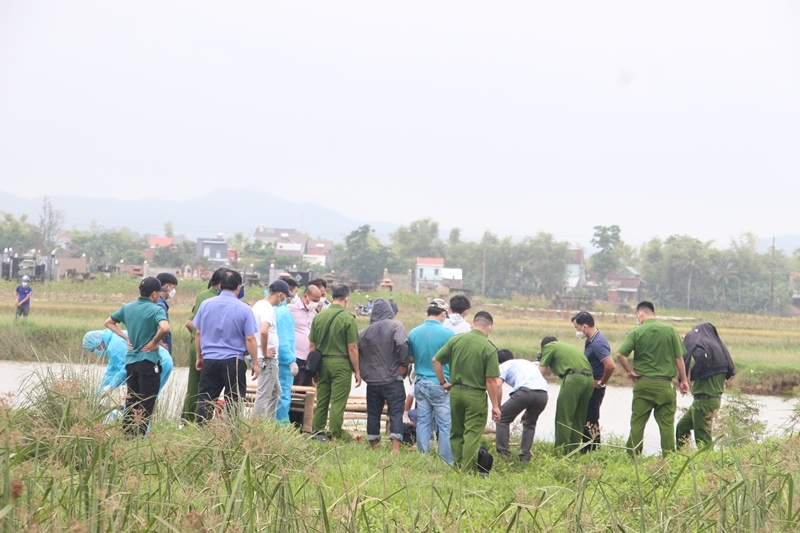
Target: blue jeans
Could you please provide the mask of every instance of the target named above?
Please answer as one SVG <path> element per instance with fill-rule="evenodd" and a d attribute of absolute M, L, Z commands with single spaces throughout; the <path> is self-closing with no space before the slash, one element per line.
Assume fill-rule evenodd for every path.
<path fill-rule="evenodd" d="M 453 464 L 453 459 L 449 437 L 451 428 L 450 399 L 445 390 L 437 383 L 420 378 L 415 384 L 415 397 L 417 408 L 417 424 L 416 428 L 417 440 L 417 446 L 420 452 L 429 453 L 432 428 L 432 422 L 435 422 L 439 432 L 438 447 L 439 456 L 448 464 Z"/>

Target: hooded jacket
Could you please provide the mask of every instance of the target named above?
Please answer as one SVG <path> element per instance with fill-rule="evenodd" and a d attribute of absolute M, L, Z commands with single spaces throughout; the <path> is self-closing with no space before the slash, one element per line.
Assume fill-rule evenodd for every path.
<path fill-rule="evenodd" d="M 684 361 L 687 370 L 691 368 L 689 375 L 690 381 L 697 381 L 717 374 L 726 373 L 726 379 L 730 379 L 735 373 L 735 368 L 730 353 L 720 338 L 715 327 L 710 323 L 703 323 L 696 326 L 684 336 L 684 343 L 686 350 Z"/>
<path fill-rule="evenodd" d="M 360 372 L 363 380 L 370 384 L 378 385 L 387 384 L 402 378 L 398 373 L 398 367 L 408 367 L 408 339 L 404 326 L 400 322 L 393 319 L 394 313 L 388 301 L 383 298 L 377 298 L 373 303 L 369 326 L 360 332 L 358 345 Z"/>

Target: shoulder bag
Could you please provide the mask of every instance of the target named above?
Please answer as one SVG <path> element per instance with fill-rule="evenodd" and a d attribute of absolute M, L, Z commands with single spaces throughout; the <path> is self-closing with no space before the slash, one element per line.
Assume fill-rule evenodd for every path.
<path fill-rule="evenodd" d="M 322 354 L 319 350 L 316 349 L 309 352 L 306 361 L 305 370 L 308 375 L 312 376 L 316 376 L 321 366 Z M 317 346 L 322 346 L 326 341 L 332 324 L 338 315 L 345 310 L 340 310 L 333 316 L 327 325 L 326 329 L 320 342 Z"/>

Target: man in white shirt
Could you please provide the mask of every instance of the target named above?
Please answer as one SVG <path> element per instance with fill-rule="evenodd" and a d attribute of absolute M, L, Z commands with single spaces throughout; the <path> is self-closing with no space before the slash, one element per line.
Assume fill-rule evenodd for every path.
<path fill-rule="evenodd" d="M 497 452 L 505 456 L 509 456 L 509 426 L 523 410 L 525 411 L 519 457 L 522 462 L 529 462 L 531 458 L 530 451 L 533 443 L 536 424 L 548 401 L 548 384 L 535 363 L 522 359 L 514 359 L 513 353 L 506 349 L 499 349 L 498 354 L 498 361 L 500 365 L 500 378 L 513 389 L 509 398 L 501 407 L 501 415 L 496 424 L 496 444 Z"/>
<path fill-rule="evenodd" d="M 471 306 L 471 303 L 468 297 L 463 295 L 455 295 L 450 300 L 449 309 L 450 307 L 449 315 L 442 324 L 446 327 L 451 330 L 456 334 L 466 333 L 471 330 L 470 323 L 466 321 L 466 317 Z"/>
<path fill-rule="evenodd" d="M 277 353 L 279 345 L 279 339 L 277 331 L 275 312 L 274 308 L 292 297 L 288 284 L 282 280 L 276 280 L 269 287 L 268 295 L 254 304 L 252 310 L 260 329 L 260 334 L 256 335 L 258 342 L 258 361 L 260 372 L 258 378 L 258 385 L 253 410 L 253 415 L 265 415 L 269 417 L 274 417 L 281 390 L 278 378 L 278 364 Z"/>

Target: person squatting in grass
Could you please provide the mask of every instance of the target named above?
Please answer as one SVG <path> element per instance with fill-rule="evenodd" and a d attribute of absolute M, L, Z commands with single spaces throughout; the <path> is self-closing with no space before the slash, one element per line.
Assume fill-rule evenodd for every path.
<path fill-rule="evenodd" d="M 196 366 L 196 358 L 195 329 L 192 321 L 194 318 L 201 304 L 206 300 L 217 296 L 220 290 L 219 286 L 223 275 L 228 269 L 221 267 L 214 271 L 208 283 L 207 289 L 200 292 L 197 296 L 195 302 L 185 326 L 191 335 L 189 349 L 187 392 L 184 401 L 181 417 L 186 422 L 195 422 L 196 419 L 200 372 Z"/>
<path fill-rule="evenodd" d="M 572 317 L 572 323 L 576 330 L 576 336 L 580 339 L 585 340 L 584 353 L 591 366 L 594 380 L 594 391 L 590 400 L 587 413 L 582 443 L 589 444 L 582 449 L 583 452 L 594 450 L 601 441 L 600 430 L 600 410 L 605 394 L 606 384 L 613 374 L 616 366 L 610 352 L 610 345 L 607 340 L 596 326 L 593 316 L 585 310 Z"/>
<path fill-rule="evenodd" d="M 675 451 L 674 421 L 676 410 L 676 393 L 671 380 L 678 374 L 681 394 L 689 393 L 689 384 L 687 379 L 683 357 L 686 351 L 677 332 L 673 326 L 657 321 L 655 317 L 655 307 L 651 302 L 643 301 L 637 305 L 636 312 L 638 326 L 629 332 L 617 351 L 617 359 L 634 384 L 630 427 L 630 435 L 627 442 L 628 453 L 642 453 L 645 427 L 652 411 L 660 432 L 662 455 Z M 633 366 L 629 361 L 629 356 L 633 353 Z"/>
<path fill-rule="evenodd" d="M 196 335 L 195 340 L 197 357 L 196 368 L 200 371 L 197 422 L 202 424 L 211 418 L 215 410 L 215 402 L 224 388 L 226 407 L 231 410 L 237 410 L 246 393 L 246 375 L 247 365 L 244 355 L 249 355 L 253 361 L 252 370 L 252 378 L 257 379 L 259 375 L 258 360 L 258 345 L 256 337 L 260 331 L 252 310 L 248 305 L 237 298 L 242 286 L 242 277 L 237 271 L 227 270 L 222 274 L 220 285 L 220 295 L 202 302 L 193 321 Z"/>
<path fill-rule="evenodd" d="M 712 421 L 720 407 L 725 381 L 735 376 L 735 367 L 728 349 L 720 338 L 715 327 L 709 323 L 702 323 L 693 328 L 683 339 L 686 353 L 683 357 L 684 364 L 689 373 L 693 403 L 678 422 L 676 428 L 676 441 L 679 448 L 690 440 L 693 431 L 697 447 L 711 447 L 713 443 L 711 431 Z"/>
<path fill-rule="evenodd" d="M 367 404 L 367 438 L 373 448 L 378 445 L 382 436 L 380 431 L 382 410 L 385 404 L 390 423 L 390 436 L 393 453 L 399 453 L 403 437 L 403 416 L 406 393 L 403 379 L 409 365 L 408 350 L 408 338 L 403 324 L 393 319 L 394 313 L 388 301 L 383 298 L 377 298 L 373 303 L 369 326 L 360 332 L 358 345 L 359 353 L 359 362 L 362 378 L 367 384 L 366 398 Z"/>
<path fill-rule="evenodd" d="M 105 327 L 126 341 L 128 349 L 126 354 L 127 392 L 125 413 L 123 419 L 123 431 L 130 436 L 145 435 L 153 414 L 160 385 L 161 366 L 158 348 L 160 342 L 170 330 L 169 323 L 163 310 L 155 303 L 160 296 L 161 282 L 152 276 L 142 279 L 139 286 L 140 296 L 136 301 L 125 304 L 105 321 Z M 127 334 L 120 329 L 118 323 L 125 323 L 127 327 Z"/>
<path fill-rule="evenodd" d="M 583 353 L 573 345 L 557 341 L 556 337 L 544 337 L 541 342 L 540 370 L 544 375 L 549 369 L 563 380 L 556 403 L 554 449 L 558 452 L 569 453 L 579 448 L 582 442 L 588 406 L 594 389 L 591 365 Z"/>
<path fill-rule="evenodd" d="M 358 348 L 358 331 L 355 316 L 345 311 L 349 303 L 350 290 L 346 285 L 336 285 L 332 291 L 332 304 L 314 317 L 309 337 L 309 351 L 318 350 L 322 355 L 321 365 L 315 381 L 317 386 L 317 402 L 315 407 L 312 430 L 318 435 L 322 434 L 328 422 L 328 414 L 330 409 L 329 431 L 334 439 L 349 439 L 351 435 L 342 429 L 345 408 L 350 394 L 352 378 L 355 374 L 355 386 L 360 387 L 362 379 L 360 372 Z"/>
<path fill-rule="evenodd" d="M 454 464 L 461 469 L 474 468 L 477 472 L 477 463 L 480 441 L 486 424 L 488 411 L 487 392 L 492 405 L 492 420 L 498 420 L 500 416 L 500 405 L 502 398 L 502 389 L 499 379 L 500 374 L 496 347 L 487 339 L 493 327 L 493 318 L 488 312 L 480 311 L 474 317 L 471 330 L 467 333 L 453 336 L 435 355 L 433 365 L 437 378 L 444 389 L 450 391 L 451 419 L 450 441 Z M 452 383 L 445 380 L 443 365 L 450 363 L 450 378 Z"/>
<path fill-rule="evenodd" d="M 448 464 L 453 463 L 450 441 L 451 416 L 449 395 L 439 382 L 433 364 L 433 359 L 437 352 L 455 335 L 453 331 L 443 326 L 449 306 L 444 300 L 438 298 L 431 301 L 427 310 L 427 319 L 409 333 L 409 355 L 413 360 L 416 376 L 414 387 L 414 397 L 416 401 L 416 417 L 415 423 L 417 448 L 422 453 L 428 453 L 434 427 L 438 428 L 438 453 L 440 458 Z M 443 367 L 443 377 L 446 382 L 450 382 L 450 365 L 446 363 Z"/>
<path fill-rule="evenodd" d="M 496 448 L 499 454 L 509 458 L 510 424 L 524 411 L 522 423 L 523 427 L 520 445 L 519 459 L 523 462 L 529 462 L 532 456 L 530 451 L 533 443 L 537 421 L 548 402 L 548 386 L 537 365 L 530 361 L 523 359 L 515 359 L 513 353 L 507 349 L 501 349 L 497 351 L 501 381 L 507 384 L 513 389 L 508 400 L 501 405 L 499 418 L 496 424 Z"/>
<path fill-rule="evenodd" d="M 280 384 L 278 380 L 278 350 L 281 340 L 278 333 L 275 308 L 291 298 L 291 294 L 288 284 L 284 281 L 279 279 L 272 282 L 269 286 L 267 296 L 254 304 L 252 310 L 255 320 L 259 327 L 259 333 L 256 338 L 258 347 L 258 357 L 257 364 L 259 368 L 258 384 L 253 409 L 253 415 L 264 415 L 268 418 L 274 418 L 281 392 Z"/>

